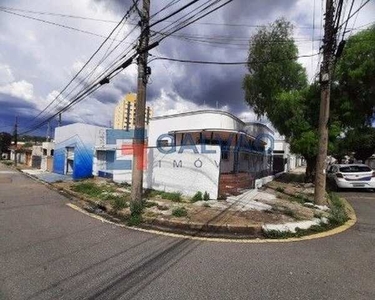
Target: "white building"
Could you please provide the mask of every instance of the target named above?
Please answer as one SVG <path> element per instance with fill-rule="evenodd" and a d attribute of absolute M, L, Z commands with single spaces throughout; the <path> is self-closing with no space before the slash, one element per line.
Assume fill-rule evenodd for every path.
<path fill-rule="evenodd" d="M 291 153 L 290 148 L 290 144 L 286 141 L 284 136 L 281 136 L 277 133 L 275 137 L 273 152 L 273 167 L 274 173 L 287 172 L 292 170 L 298 167 L 302 166 L 303 160 L 301 156 Z"/>
<path fill-rule="evenodd" d="M 147 150 L 145 149 L 145 161 L 140 167 L 144 168 L 144 188 L 150 188 L 168 191 L 177 191 L 187 195 L 193 195 L 198 191 L 210 193 L 211 198 L 216 198 L 220 195 L 233 194 L 237 193 L 242 189 L 253 188 L 260 183 L 260 179 L 266 177 L 272 173 L 272 151 L 267 151 L 273 145 L 273 131 L 264 124 L 256 123 L 246 123 L 229 113 L 223 111 L 209 110 L 198 111 L 152 118 L 149 125 Z M 112 174 L 114 181 L 131 183 L 132 163 L 133 152 L 138 150 L 132 148 L 132 135 L 122 136 L 117 133 L 117 139 L 107 139 L 107 146 L 97 145 L 96 160 L 94 168 L 96 174 Z M 113 135 L 113 130 L 106 133 Z"/>

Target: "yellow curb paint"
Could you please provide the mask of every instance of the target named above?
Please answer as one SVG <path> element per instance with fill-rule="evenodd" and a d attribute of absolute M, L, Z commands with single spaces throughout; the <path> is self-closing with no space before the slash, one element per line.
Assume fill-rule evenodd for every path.
<path fill-rule="evenodd" d="M 351 227 L 356 223 L 357 219 L 356 215 L 352 206 L 348 203 L 346 199 L 342 199 L 347 207 L 350 219 L 343 225 L 325 232 L 318 233 L 298 238 L 278 239 L 230 239 L 220 238 L 200 237 L 196 237 L 187 235 L 172 233 L 164 232 L 156 230 L 132 227 L 122 224 L 115 223 L 95 214 L 86 211 L 78 206 L 71 203 L 67 203 L 67 206 L 86 215 L 106 223 L 114 225 L 120 227 L 136 231 L 170 237 L 184 239 L 196 240 L 210 242 L 238 243 L 252 243 L 256 244 L 267 243 L 284 243 L 305 241 L 317 239 L 326 237 L 334 235 L 341 233 L 345 231 Z"/>

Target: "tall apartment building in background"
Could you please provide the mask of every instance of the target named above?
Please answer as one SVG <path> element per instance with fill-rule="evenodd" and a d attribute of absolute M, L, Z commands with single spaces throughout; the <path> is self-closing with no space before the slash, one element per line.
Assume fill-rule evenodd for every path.
<path fill-rule="evenodd" d="M 123 129 L 127 130 L 134 129 L 135 125 L 135 112 L 137 100 L 137 95 L 134 93 L 128 93 L 118 104 L 115 109 L 114 118 L 114 124 L 113 122 L 114 129 Z M 145 113 L 145 122 L 147 126 L 152 115 L 152 109 L 147 105 Z"/>

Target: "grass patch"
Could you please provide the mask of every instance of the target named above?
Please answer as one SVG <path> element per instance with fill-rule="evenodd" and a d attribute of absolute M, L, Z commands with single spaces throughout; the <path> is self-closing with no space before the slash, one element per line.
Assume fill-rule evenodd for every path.
<path fill-rule="evenodd" d="M 7 166 L 11 166 L 15 163 L 12 161 L 2 161 L 3 164 Z"/>
<path fill-rule="evenodd" d="M 276 189 L 277 192 L 284 193 L 285 189 L 282 187 L 278 186 Z"/>
<path fill-rule="evenodd" d="M 171 200 L 173 202 L 181 202 L 182 198 L 182 194 L 178 192 L 163 192 L 162 191 L 161 196 L 164 199 Z"/>
<path fill-rule="evenodd" d="M 178 207 L 172 210 L 172 215 L 175 217 L 186 217 L 188 213 L 186 209 L 187 208 L 182 207 Z"/>
<path fill-rule="evenodd" d="M 155 202 L 151 201 L 146 201 L 145 204 L 145 208 L 150 208 L 156 206 L 157 206 L 159 205 Z"/>
<path fill-rule="evenodd" d="M 285 231 L 287 232 L 275 230 L 263 231 L 263 235 L 267 238 L 274 239 L 283 239 L 295 237 L 300 237 L 317 233 L 329 230 L 336 227 L 340 226 L 347 222 L 349 218 L 346 211 L 345 206 L 341 198 L 337 195 L 333 193 L 329 193 L 329 198 L 331 205 L 331 209 L 330 214 L 328 218 L 329 222 L 327 224 L 323 223 L 319 225 L 314 225 L 307 229 L 303 229 L 297 228 L 295 233 L 289 231 Z M 313 217 L 321 217 L 321 214 L 315 212 Z"/>
<path fill-rule="evenodd" d="M 151 190 L 147 190 L 145 193 L 145 197 L 148 198 L 153 198 L 157 196 L 159 196 L 163 199 L 165 199 L 169 200 L 173 202 L 181 202 L 182 200 L 182 194 L 179 192 L 170 192 Z"/>
<path fill-rule="evenodd" d="M 330 224 L 334 225 L 335 226 L 339 226 L 345 223 L 349 218 L 345 209 L 345 206 L 343 202 L 338 195 L 334 193 L 330 193 L 329 195 L 329 199 L 331 203 L 331 209 L 330 216 L 328 217 Z"/>
<path fill-rule="evenodd" d="M 72 190 L 78 193 L 80 193 L 93 197 L 97 198 L 106 190 L 103 190 L 103 187 L 100 187 L 95 184 L 92 182 L 81 182 L 76 184 L 71 187 Z"/>
<path fill-rule="evenodd" d="M 142 224 L 142 216 L 140 215 L 131 215 L 127 221 L 127 225 L 130 226 L 138 226 L 141 222 Z"/>
<path fill-rule="evenodd" d="M 289 207 L 285 207 L 284 212 L 283 210 L 283 214 L 285 214 L 287 216 L 291 217 L 295 219 L 298 219 L 298 217 L 295 212 L 296 211 L 294 211 L 290 208 Z"/>
<path fill-rule="evenodd" d="M 283 239 L 301 237 L 325 231 L 331 228 L 332 227 L 328 224 L 323 224 L 319 225 L 314 225 L 312 226 L 308 229 L 304 229 L 296 228 L 296 232 L 284 231 L 274 230 L 264 231 L 263 233 L 266 238 L 273 239 Z"/>
<path fill-rule="evenodd" d="M 125 208 L 129 207 L 129 205 L 127 201 L 124 198 L 119 197 L 115 198 L 112 202 L 112 206 L 114 210 L 121 210 Z"/>

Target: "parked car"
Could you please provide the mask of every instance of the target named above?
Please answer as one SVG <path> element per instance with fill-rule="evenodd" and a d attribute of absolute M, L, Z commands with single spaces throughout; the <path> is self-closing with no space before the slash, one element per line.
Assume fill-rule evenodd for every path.
<path fill-rule="evenodd" d="M 375 190 L 375 172 L 371 168 L 366 165 L 362 164 L 333 164 L 328 167 L 327 172 L 327 178 L 329 182 L 333 187 L 337 189 L 352 188 L 367 189 L 371 189 Z"/>

